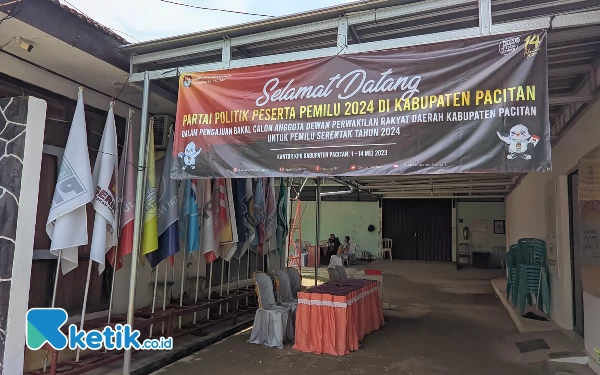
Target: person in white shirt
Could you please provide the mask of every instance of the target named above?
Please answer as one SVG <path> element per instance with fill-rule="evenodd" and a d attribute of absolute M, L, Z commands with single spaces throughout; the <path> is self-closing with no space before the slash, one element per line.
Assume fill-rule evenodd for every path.
<path fill-rule="evenodd" d="M 344 242 L 341 246 L 341 247 L 343 251 L 343 260 L 348 260 L 349 265 L 352 265 L 356 264 L 356 244 L 351 242 L 350 243 L 350 238 L 349 236 L 345 236 Z"/>

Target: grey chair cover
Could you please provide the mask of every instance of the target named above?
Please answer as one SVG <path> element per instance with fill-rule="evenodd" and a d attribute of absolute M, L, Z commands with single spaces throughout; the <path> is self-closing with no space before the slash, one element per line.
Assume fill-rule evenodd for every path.
<path fill-rule="evenodd" d="M 332 268 L 328 268 L 329 277 L 330 281 L 337 280 L 341 279 L 340 278 L 340 276 L 337 270 Z"/>
<path fill-rule="evenodd" d="M 283 349 L 284 339 L 288 329 L 288 324 L 290 317 L 290 307 L 276 304 L 273 292 L 273 286 L 271 278 L 266 273 L 255 273 L 254 278 L 259 294 L 259 300 L 261 307 L 257 309 L 250 338 L 247 342 L 257 344 Z"/>
<path fill-rule="evenodd" d="M 289 278 L 287 274 L 282 270 L 275 270 L 274 273 L 279 283 L 279 294 L 281 298 L 283 305 L 290 307 L 290 312 L 289 317 L 288 328 L 286 332 L 286 339 L 292 342 L 295 338 L 295 326 L 296 312 L 298 304 L 297 298 L 293 298 L 290 286 Z"/>
<path fill-rule="evenodd" d="M 348 279 L 348 277 L 344 267 L 338 266 L 336 268 L 337 273 L 338 272 L 340 279 Z"/>
<path fill-rule="evenodd" d="M 295 269 L 290 267 L 286 267 L 288 268 L 285 268 L 285 272 L 288 276 L 290 282 L 290 286 L 293 298 L 296 299 L 298 298 L 297 293 L 300 291 L 301 283 L 300 277 L 298 271 Z"/>
<path fill-rule="evenodd" d="M 294 298 L 292 294 L 289 277 L 288 277 L 287 273 L 282 270 L 275 270 L 274 272 L 275 276 L 279 283 L 279 292 L 282 302 L 297 302 L 297 298 Z"/>

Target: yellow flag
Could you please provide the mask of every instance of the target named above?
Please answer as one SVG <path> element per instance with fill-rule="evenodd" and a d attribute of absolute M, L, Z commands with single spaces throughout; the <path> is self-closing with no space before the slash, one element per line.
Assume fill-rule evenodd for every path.
<path fill-rule="evenodd" d="M 149 141 L 147 161 L 146 188 L 144 206 L 144 216 L 141 254 L 145 255 L 158 249 L 158 229 L 157 206 L 157 197 L 156 178 L 155 163 L 154 146 L 153 127 L 151 124 L 149 135 Z"/>

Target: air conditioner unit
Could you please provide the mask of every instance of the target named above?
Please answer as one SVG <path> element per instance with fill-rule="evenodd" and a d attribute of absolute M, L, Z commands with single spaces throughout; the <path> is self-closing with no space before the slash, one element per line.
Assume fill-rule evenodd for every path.
<path fill-rule="evenodd" d="M 151 120 L 153 120 L 153 129 L 154 137 L 155 149 L 159 150 L 163 150 L 167 148 L 168 139 L 169 133 L 169 129 L 174 125 L 175 119 L 168 115 L 158 115 L 152 117 Z"/>

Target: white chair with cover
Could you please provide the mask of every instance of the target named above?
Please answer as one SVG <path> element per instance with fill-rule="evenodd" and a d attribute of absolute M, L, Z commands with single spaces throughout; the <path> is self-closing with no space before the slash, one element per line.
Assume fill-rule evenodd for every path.
<path fill-rule="evenodd" d="M 282 305 L 290 307 L 290 317 L 287 330 L 286 331 L 286 340 L 293 341 L 295 337 L 295 320 L 298 303 L 298 299 L 293 297 L 292 292 L 290 285 L 290 281 L 287 273 L 282 270 L 275 270 L 274 272 L 277 282 L 278 292 L 282 302 L 281 301 Z"/>
<path fill-rule="evenodd" d="M 276 305 L 273 289 L 272 279 L 266 274 L 262 272 L 255 272 L 253 277 L 259 302 L 259 308 L 257 309 L 250 338 L 247 342 L 257 344 L 283 349 L 284 340 L 287 332 L 290 312 L 290 306 Z"/>
<path fill-rule="evenodd" d="M 290 286 L 293 298 L 296 299 L 298 298 L 297 293 L 300 291 L 301 287 L 301 277 L 297 269 L 296 269 L 292 267 L 286 267 L 284 270 L 285 272 L 288 276 L 290 282 Z"/>
<path fill-rule="evenodd" d="M 337 270 L 333 268 L 328 268 L 329 280 L 331 281 L 335 280 L 339 280 L 340 278 L 340 276 Z"/>
<path fill-rule="evenodd" d="M 336 269 L 337 273 L 338 271 L 339 278 L 343 280 L 344 279 L 348 279 L 348 277 L 344 267 L 341 266 L 337 266 Z"/>

